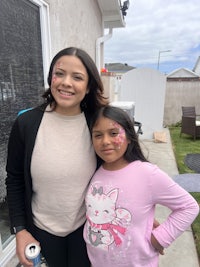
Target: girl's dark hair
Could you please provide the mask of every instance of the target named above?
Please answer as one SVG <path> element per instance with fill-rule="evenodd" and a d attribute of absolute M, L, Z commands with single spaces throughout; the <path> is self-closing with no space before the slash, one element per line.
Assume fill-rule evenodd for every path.
<path fill-rule="evenodd" d="M 104 90 L 102 82 L 97 68 L 94 62 L 90 56 L 83 50 L 75 47 L 70 47 L 62 50 L 56 54 L 51 63 L 48 76 L 48 83 L 49 87 L 45 92 L 43 95 L 43 99 L 44 97 L 46 103 L 49 104 L 55 109 L 56 105 L 56 103 L 50 89 L 51 85 L 52 78 L 53 68 L 59 58 L 63 56 L 75 56 L 81 60 L 87 71 L 89 78 L 88 85 L 89 93 L 85 95 L 85 96 L 80 105 L 82 110 L 86 110 L 91 113 L 95 112 L 98 109 L 106 104 L 107 104 L 106 98 L 103 96 Z"/>
<path fill-rule="evenodd" d="M 103 107 L 98 111 L 94 114 L 93 118 L 90 125 L 90 131 L 92 134 L 92 130 L 99 118 L 103 117 L 108 118 L 116 122 L 122 126 L 126 133 L 126 137 L 130 142 L 125 153 L 124 157 L 128 162 L 132 162 L 136 160 L 139 160 L 147 162 L 148 161 L 145 157 L 143 153 L 139 143 L 138 136 L 135 131 L 133 123 L 130 118 L 128 114 L 123 110 L 120 108 L 108 105 L 104 107 Z"/>

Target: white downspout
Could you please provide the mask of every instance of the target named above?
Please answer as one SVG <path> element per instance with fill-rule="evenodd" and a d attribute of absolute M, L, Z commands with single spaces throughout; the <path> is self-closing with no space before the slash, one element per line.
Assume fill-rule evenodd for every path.
<path fill-rule="evenodd" d="M 109 28 L 109 32 L 108 34 L 98 38 L 96 41 L 96 62 L 97 68 L 100 74 L 100 67 L 101 69 L 100 60 L 100 47 L 102 43 L 103 43 L 112 37 L 113 28 Z"/>

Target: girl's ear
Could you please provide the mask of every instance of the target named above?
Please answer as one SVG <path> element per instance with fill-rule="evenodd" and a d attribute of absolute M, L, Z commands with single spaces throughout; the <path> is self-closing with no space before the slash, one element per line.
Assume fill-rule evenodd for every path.
<path fill-rule="evenodd" d="M 89 87 L 88 89 L 87 87 L 86 94 L 88 94 L 90 90 L 89 91 Z"/>

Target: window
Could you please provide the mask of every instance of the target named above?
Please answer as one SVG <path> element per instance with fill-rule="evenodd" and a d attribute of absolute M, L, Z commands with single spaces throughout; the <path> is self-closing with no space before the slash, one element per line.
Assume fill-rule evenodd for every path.
<path fill-rule="evenodd" d="M 10 236 L 6 198 L 6 194 L 5 179 L 6 175 L 5 170 L 7 150 L 7 144 L 10 131 L 18 112 L 22 109 L 33 107 L 37 105 L 42 101 L 41 96 L 45 89 L 51 49 L 50 44 L 48 6 L 43 0 L 1 0 L 0 3 L 0 66 L 0 127 L 1 131 L 0 140 L 0 238 L 0 266 L 4 266 L 5 262 L 8 261 L 15 251 L 14 240 L 13 236 Z"/>

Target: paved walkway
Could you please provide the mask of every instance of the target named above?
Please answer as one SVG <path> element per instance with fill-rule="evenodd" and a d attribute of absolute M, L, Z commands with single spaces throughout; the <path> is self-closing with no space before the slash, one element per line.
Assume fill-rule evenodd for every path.
<path fill-rule="evenodd" d="M 186 190 L 189 192 L 200 192 L 200 173 L 183 173 L 185 174 L 180 174 L 173 176 L 174 181 L 184 188 Z"/>
<path fill-rule="evenodd" d="M 165 256 L 160 256 L 160 260 L 159 267 L 199 267 L 199 264 L 193 236 L 191 228 L 190 228 L 180 236 L 169 248 L 165 250 Z M 170 136 L 168 129 L 163 129 L 166 133 L 167 137 L 167 143 L 155 143 L 154 140 L 141 140 L 141 144 L 144 152 L 150 162 L 154 163 L 157 165 L 171 177 L 172 177 L 178 174 L 178 171 L 172 147 Z M 161 222 L 166 218 L 170 212 L 168 208 L 162 206 L 158 206 L 156 212 L 156 219 Z"/>

